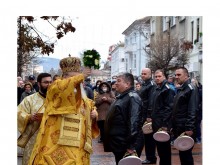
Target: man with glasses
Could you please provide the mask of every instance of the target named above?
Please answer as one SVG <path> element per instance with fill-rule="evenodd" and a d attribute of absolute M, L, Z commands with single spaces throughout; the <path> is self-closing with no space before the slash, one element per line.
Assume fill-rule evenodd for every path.
<path fill-rule="evenodd" d="M 22 164 L 24 165 L 28 164 L 28 161 L 33 148 L 41 121 L 43 112 L 44 111 L 43 106 L 45 100 L 48 87 L 52 82 L 52 78 L 50 74 L 48 73 L 42 73 L 37 76 L 37 81 L 39 88 L 39 92 L 37 92 L 31 95 L 24 98 L 22 102 L 18 105 L 17 117 L 18 125 L 18 129 L 21 135 L 19 137 L 17 142 L 19 147 L 25 148 L 24 149 Z"/>

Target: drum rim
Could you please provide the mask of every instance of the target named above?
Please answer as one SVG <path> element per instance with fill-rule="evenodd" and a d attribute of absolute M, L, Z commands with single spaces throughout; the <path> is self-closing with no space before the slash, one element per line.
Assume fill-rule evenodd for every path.
<path fill-rule="evenodd" d="M 170 140 L 170 135 L 166 132 L 164 131 L 159 131 L 155 133 L 154 134 L 153 136 L 154 138 L 157 142 L 158 140 L 155 139 L 156 136 L 162 134 L 167 135 L 167 137 L 169 137 L 167 140 L 163 140 L 158 142 L 166 142 Z"/>
<path fill-rule="evenodd" d="M 152 125 L 151 121 L 150 123 L 147 123 L 142 126 L 142 130 L 144 134 L 148 134 L 153 132 Z M 152 126 L 151 127 L 151 129 L 148 129 L 149 126 Z M 144 131 L 145 129 L 149 131 L 146 132 Z M 147 128 L 144 127 L 148 126 Z"/>
<path fill-rule="evenodd" d="M 142 161 L 138 156 L 130 155 L 132 156 L 128 156 L 120 160 L 119 162 L 124 161 L 127 159 L 129 160 L 131 158 L 136 158 L 137 162 L 139 159 L 140 165 Z"/>
<path fill-rule="evenodd" d="M 194 141 L 192 137 L 185 135 L 181 136 L 180 136 L 174 140 L 174 147 L 179 150 L 181 151 L 185 151 L 189 149 L 194 145 Z M 188 145 L 190 146 L 185 149 L 180 148 L 177 144 L 182 141 L 180 140 L 184 138 L 185 139 L 188 139 L 189 141 L 190 142 L 191 140 L 192 143 L 189 143 L 192 145 Z"/>

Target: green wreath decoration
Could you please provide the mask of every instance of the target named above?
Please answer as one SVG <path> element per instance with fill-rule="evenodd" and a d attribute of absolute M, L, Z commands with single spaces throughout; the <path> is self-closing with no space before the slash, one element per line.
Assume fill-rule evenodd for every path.
<path fill-rule="evenodd" d="M 100 67 L 100 54 L 94 49 L 90 50 L 87 50 L 83 52 L 83 65 L 87 67 L 94 67 L 94 69 L 99 69 Z"/>

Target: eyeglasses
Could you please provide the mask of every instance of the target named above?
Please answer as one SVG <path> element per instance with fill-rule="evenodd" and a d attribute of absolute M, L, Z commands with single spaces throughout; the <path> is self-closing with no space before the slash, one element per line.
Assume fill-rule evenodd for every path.
<path fill-rule="evenodd" d="M 51 81 L 44 81 L 40 83 L 48 84 L 51 84 L 53 82 Z"/>

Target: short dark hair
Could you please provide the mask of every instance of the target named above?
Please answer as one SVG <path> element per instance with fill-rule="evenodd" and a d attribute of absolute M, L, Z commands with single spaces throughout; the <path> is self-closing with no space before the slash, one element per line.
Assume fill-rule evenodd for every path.
<path fill-rule="evenodd" d="M 31 75 L 27 78 L 30 80 L 35 80 L 35 76 L 33 75 Z"/>
<path fill-rule="evenodd" d="M 134 87 L 134 77 L 131 73 L 125 72 L 127 73 L 120 73 L 116 76 L 119 77 L 124 77 L 122 78 L 126 81 L 124 82 L 129 82 L 132 87 Z"/>
<path fill-rule="evenodd" d="M 112 81 L 111 84 L 111 86 L 115 84 L 116 82 L 117 81 Z"/>
<path fill-rule="evenodd" d="M 37 78 L 37 82 L 41 82 L 42 79 L 46 77 L 51 77 L 52 79 L 51 74 L 47 73 L 40 73 Z"/>
<path fill-rule="evenodd" d="M 181 69 L 185 72 L 183 73 L 186 73 L 189 78 L 189 73 L 187 69 L 184 67 L 179 67 L 175 70 Z"/>
<path fill-rule="evenodd" d="M 154 72 L 156 73 L 157 72 L 161 72 L 163 76 L 165 76 L 164 71 L 163 69 L 158 69 Z"/>
<path fill-rule="evenodd" d="M 55 74 L 53 77 L 53 81 L 55 81 L 58 76 L 59 78 L 59 75 Z"/>

